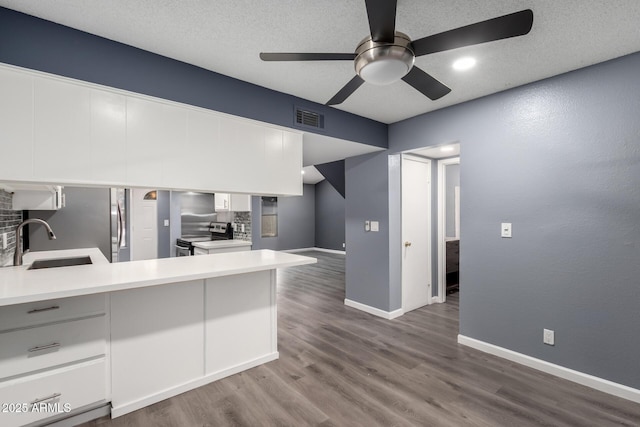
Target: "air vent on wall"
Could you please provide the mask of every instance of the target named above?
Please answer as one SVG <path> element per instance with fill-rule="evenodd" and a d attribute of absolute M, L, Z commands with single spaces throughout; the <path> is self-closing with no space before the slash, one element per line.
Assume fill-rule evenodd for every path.
<path fill-rule="evenodd" d="M 324 116 L 316 112 L 295 108 L 295 123 L 300 126 L 317 128 L 321 129 L 324 128 Z"/>

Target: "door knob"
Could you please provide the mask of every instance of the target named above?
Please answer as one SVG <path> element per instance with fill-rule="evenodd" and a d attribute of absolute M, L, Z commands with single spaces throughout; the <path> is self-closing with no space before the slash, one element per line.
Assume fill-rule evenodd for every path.
<path fill-rule="evenodd" d="M 408 241 L 407 240 L 404 244 L 405 247 L 407 247 L 411 246 L 412 243 Z"/>

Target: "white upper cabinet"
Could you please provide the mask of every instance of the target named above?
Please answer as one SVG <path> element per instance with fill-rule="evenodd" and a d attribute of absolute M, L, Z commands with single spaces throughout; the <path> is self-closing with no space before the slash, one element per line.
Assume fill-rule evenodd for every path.
<path fill-rule="evenodd" d="M 91 158 L 91 147 L 89 142 L 91 134 L 91 90 L 86 87 L 57 80 L 38 77 L 34 77 L 34 178 L 38 180 L 50 180 L 54 182 L 78 182 L 91 181 L 91 165 L 87 160 Z"/>
<path fill-rule="evenodd" d="M 91 180 L 95 182 L 109 182 L 115 185 L 123 185 L 126 181 L 126 160 L 127 156 L 126 125 L 127 121 L 126 108 L 126 97 L 122 95 L 92 88 L 91 93 L 91 175 Z"/>
<path fill-rule="evenodd" d="M 230 205 L 232 210 L 238 212 L 251 212 L 251 196 L 244 194 L 231 194 L 231 201 Z"/>
<path fill-rule="evenodd" d="M 213 184 L 221 178 L 216 168 L 217 161 L 216 156 L 223 162 L 219 137 L 220 119 L 215 114 L 197 110 L 189 110 L 187 116 L 187 128 L 186 139 L 180 144 L 179 149 L 173 151 L 171 156 L 172 166 L 164 170 L 165 183 L 175 183 L 175 185 L 185 189 L 202 190 L 211 189 Z"/>
<path fill-rule="evenodd" d="M 5 69 L 0 69 L 0 143 L 4 160 L 1 169 L 1 174 L 18 180 L 31 178 L 33 174 L 33 85 L 31 76 Z"/>
<path fill-rule="evenodd" d="M 253 121 L 191 106 L 57 77 L 0 66 L 0 138 L 7 160 L 0 170 L 0 182 L 36 182 L 60 185 L 78 184 L 83 185 L 137 187 L 213 192 L 279 195 L 302 195 L 302 135 Z M 244 211 L 247 206 L 248 195 L 236 202 Z"/>
<path fill-rule="evenodd" d="M 128 184 L 134 186 L 150 186 L 173 187 L 163 178 L 164 171 L 181 166 L 173 160 L 172 156 L 184 149 L 183 145 L 186 138 L 186 110 L 170 105 L 133 97 L 127 97 L 127 168 L 126 179 Z"/>
<path fill-rule="evenodd" d="M 231 210 L 230 203 L 230 194 L 228 193 L 215 193 L 214 198 L 215 211 L 218 212 L 223 211 L 227 211 Z"/>

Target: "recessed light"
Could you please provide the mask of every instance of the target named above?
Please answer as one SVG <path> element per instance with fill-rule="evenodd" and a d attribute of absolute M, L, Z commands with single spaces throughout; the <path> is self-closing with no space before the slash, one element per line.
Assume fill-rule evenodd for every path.
<path fill-rule="evenodd" d="M 452 146 L 443 146 L 445 147 L 441 147 L 440 151 L 445 152 L 449 152 L 454 151 L 454 147 Z"/>
<path fill-rule="evenodd" d="M 304 175 L 305 173 L 305 171 L 303 170 L 301 170 L 301 174 Z"/>
<path fill-rule="evenodd" d="M 468 70 L 474 67 L 476 63 L 475 59 L 471 57 L 464 57 L 457 60 L 453 63 L 453 68 L 458 71 L 463 71 Z"/>

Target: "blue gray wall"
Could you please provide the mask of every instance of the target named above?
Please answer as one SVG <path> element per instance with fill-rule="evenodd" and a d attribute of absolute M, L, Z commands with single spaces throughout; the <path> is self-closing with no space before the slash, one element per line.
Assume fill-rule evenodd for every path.
<path fill-rule="evenodd" d="M 388 151 L 347 158 L 345 162 L 346 184 L 345 214 L 346 220 L 346 242 L 348 254 L 346 258 L 346 298 L 367 305 L 388 311 L 392 300 L 397 305 L 398 286 L 390 286 L 389 239 L 389 182 L 387 174 Z M 380 221 L 380 232 L 365 232 L 364 225 L 365 220 Z"/>
<path fill-rule="evenodd" d="M 345 240 L 345 198 L 327 180 L 323 180 L 315 185 L 315 247 L 342 251 Z"/>
<path fill-rule="evenodd" d="M 283 250 L 315 247 L 315 186 L 306 184 L 303 187 L 303 196 L 278 197 L 278 236 L 261 238 L 261 197 L 257 196 L 252 197 L 252 210 L 251 214 L 252 230 L 252 249 L 264 249 Z"/>
<path fill-rule="evenodd" d="M 636 284 L 640 273 L 640 222 L 638 218 L 640 202 L 640 53 L 390 125 L 389 133 L 392 152 L 454 140 L 461 140 L 461 220 L 462 224 L 460 334 L 639 389 L 640 371 L 636 366 L 640 356 L 640 287 Z M 347 243 L 361 259 L 370 258 L 372 264 L 384 262 L 384 253 L 376 247 L 356 246 L 348 237 Z M 360 292 L 368 286 L 355 274 L 347 277 L 347 292 Z M 556 346 L 542 344 L 542 328 L 555 329 Z M 513 222 L 513 239 L 500 239 L 500 222 Z M 362 184 L 362 188 L 374 193 L 373 185 Z M 354 178 L 347 174 L 347 187 Z"/>
<path fill-rule="evenodd" d="M 158 258 L 167 258 L 171 256 L 171 252 L 173 252 L 175 242 L 171 243 L 171 232 L 170 227 L 164 225 L 164 220 L 170 220 L 171 214 L 171 191 L 166 191 L 158 190 L 157 195 L 157 219 L 158 241 Z"/>
<path fill-rule="evenodd" d="M 294 127 L 294 106 L 310 109 L 324 115 L 325 128 L 320 132 L 326 135 L 380 147 L 387 147 L 386 125 L 381 123 L 309 101 L 261 87 L 110 40 L 4 8 L 0 7 L 0 62 L 68 77 L 188 104 L 288 127 Z"/>
<path fill-rule="evenodd" d="M 63 191 L 65 198 L 65 207 L 57 211 L 29 211 L 28 218 L 39 218 L 47 221 L 56 235 L 56 240 L 49 240 L 46 232 L 41 225 L 29 226 L 29 248 L 33 251 L 72 249 L 94 247 L 98 247 L 107 259 L 111 259 L 110 191 L 108 188 L 93 188 L 65 187 Z"/>

